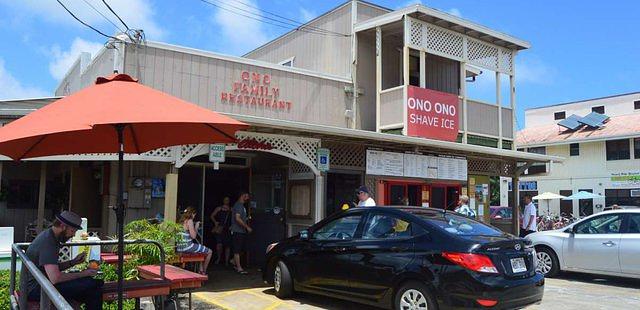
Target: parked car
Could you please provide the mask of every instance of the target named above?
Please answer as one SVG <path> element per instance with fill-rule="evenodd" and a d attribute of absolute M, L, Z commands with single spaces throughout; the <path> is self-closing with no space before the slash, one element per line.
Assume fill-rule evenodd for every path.
<path fill-rule="evenodd" d="M 465 216 L 441 210 L 415 207 L 372 207 L 352 209 L 337 213 L 292 237 L 268 247 L 266 263 L 263 267 L 263 279 L 274 286 L 276 296 L 286 298 L 297 292 L 309 292 L 392 309 L 482 308 L 486 307 L 517 308 L 542 301 L 545 277 L 535 271 L 535 250 L 526 241 Z"/>
<path fill-rule="evenodd" d="M 512 210 L 510 207 L 502 206 L 490 206 L 490 212 L 491 210 L 490 219 L 501 220 L 511 220 L 512 218 Z"/>
<path fill-rule="evenodd" d="M 537 269 L 547 277 L 553 277 L 563 270 L 623 277 L 640 278 L 640 209 L 619 209 L 617 210 L 605 211 L 587 217 L 561 229 L 539 232 L 528 235 L 527 239 L 531 240 L 537 252 L 538 265 Z"/>
<path fill-rule="evenodd" d="M 622 209 L 640 209 L 640 207 L 639 206 L 623 205 L 611 205 L 604 208 L 603 211 L 615 210 Z"/>

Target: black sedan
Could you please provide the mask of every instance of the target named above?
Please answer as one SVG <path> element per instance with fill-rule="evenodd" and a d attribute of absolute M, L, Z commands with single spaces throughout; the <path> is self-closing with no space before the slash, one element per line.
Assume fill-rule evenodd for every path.
<path fill-rule="evenodd" d="M 525 240 L 504 233 L 493 227 L 454 213 L 433 209 L 413 207 L 371 207 L 353 209 L 335 214 L 290 238 L 269 246 L 263 273 L 264 281 L 273 284 L 277 297 L 286 298 L 298 291 L 324 295 L 391 309 L 484 308 L 488 307 L 504 309 L 518 308 L 541 301 L 544 289 L 544 278 L 535 268 L 535 251 Z"/>

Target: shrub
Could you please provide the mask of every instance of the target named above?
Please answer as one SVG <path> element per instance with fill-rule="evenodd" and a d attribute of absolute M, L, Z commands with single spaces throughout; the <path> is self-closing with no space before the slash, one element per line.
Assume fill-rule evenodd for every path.
<path fill-rule="evenodd" d="M 10 270 L 0 270 L 0 309 L 10 309 L 10 294 L 9 290 L 10 278 Z M 19 288 L 20 273 L 16 271 L 16 288 Z"/>

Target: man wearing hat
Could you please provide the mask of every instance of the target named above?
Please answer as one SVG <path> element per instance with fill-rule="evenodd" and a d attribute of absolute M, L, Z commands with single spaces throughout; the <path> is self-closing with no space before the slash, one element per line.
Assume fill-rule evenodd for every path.
<path fill-rule="evenodd" d="M 356 191 L 359 201 L 357 206 L 360 207 L 372 207 L 376 206 L 376 203 L 373 198 L 370 197 L 371 194 L 369 190 L 366 186 L 360 186 Z"/>
<path fill-rule="evenodd" d="M 81 218 L 73 212 L 65 211 L 55 217 L 52 227 L 41 232 L 27 248 L 26 255 L 40 270 L 49 280 L 66 300 L 74 300 L 85 304 L 87 310 L 102 309 L 102 294 L 101 289 L 103 282 L 92 278 L 97 274 L 97 270 L 89 268 L 83 271 L 74 273 L 63 273 L 62 271 L 85 261 L 86 253 L 80 254 L 73 259 L 65 262 L 58 262 L 58 254 L 62 243 L 66 242 L 75 235 L 76 231 L 81 228 Z M 40 301 L 41 287 L 23 264 L 22 271 L 20 275 L 21 291 L 32 301 Z"/>

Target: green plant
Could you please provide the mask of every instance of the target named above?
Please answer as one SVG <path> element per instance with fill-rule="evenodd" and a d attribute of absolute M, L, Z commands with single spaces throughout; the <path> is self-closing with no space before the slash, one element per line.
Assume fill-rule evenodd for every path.
<path fill-rule="evenodd" d="M 163 222 L 159 224 L 152 223 L 144 219 L 131 222 L 125 226 L 125 238 L 134 240 L 139 239 L 148 239 L 156 241 L 163 247 L 165 254 L 165 262 L 172 261 L 176 255 L 175 250 L 176 241 L 180 237 L 180 233 L 182 229 L 181 225 L 171 222 Z M 156 245 L 152 244 L 133 244 L 125 246 L 125 252 L 136 256 L 140 264 L 144 265 L 151 264 L 156 264 L 160 263 L 160 251 Z"/>
<path fill-rule="evenodd" d="M 10 309 L 10 294 L 9 290 L 10 276 L 10 270 L 0 270 L 0 309 Z M 20 276 L 19 272 L 16 272 L 16 288 L 20 287 L 19 286 L 19 282 Z"/>

